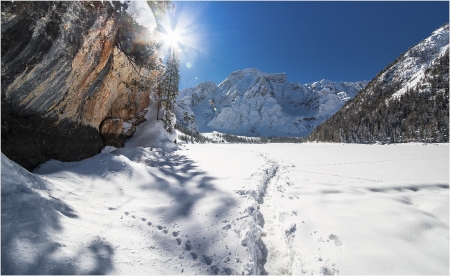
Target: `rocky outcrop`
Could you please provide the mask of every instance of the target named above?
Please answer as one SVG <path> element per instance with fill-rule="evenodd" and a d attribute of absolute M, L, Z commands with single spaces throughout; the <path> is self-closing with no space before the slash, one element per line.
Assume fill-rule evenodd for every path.
<path fill-rule="evenodd" d="M 1 2 L 1 57 L 2 71 L 1 88 L 2 120 L 2 152 L 11 159 L 28 169 L 32 169 L 42 162 L 51 159 L 66 161 L 74 161 L 97 154 L 105 145 L 122 146 L 125 139 L 131 136 L 136 125 L 144 121 L 145 109 L 149 103 L 149 92 L 159 60 L 154 45 L 149 45 L 148 41 L 152 41 L 151 32 L 137 24 L 124 12 L 127 4 L 104 2 Z"/>

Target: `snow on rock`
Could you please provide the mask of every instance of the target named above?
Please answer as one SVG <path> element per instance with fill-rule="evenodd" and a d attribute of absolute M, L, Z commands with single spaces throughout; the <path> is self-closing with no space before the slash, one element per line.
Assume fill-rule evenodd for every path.
<path fill-rule="evenodd" d="M 146 1 L 128 1 L 127 4 L 128 6 L 126 12 L 131 15 L 134 20 L 139 24 L 145 27 L 151 32 L 157 27 L 157 23 L 152 11 Z"/>
<path fill-rule="evenodd" d="M 447 24 L 432 33 L 431 35 L 407 51 L 401 58 L 401 60 L 394 65 L 388 68 L 385 73 L 382 74 L 379 79 L 387 82 L 392 81 L 398 82 L 399 89 L 391 95 L 391 99 L 398 98 L 409 90 L 407 89 L 412 89 L 425 78 L 425 72 L 428 67 L 436 61 L 439 57 L 443 56 L 449 47 L 449 25 Z"/>
<path fill-rule="evenodd" d="M 162 120 L 156 120 L 157 107 L 155 103 L 150 103 L 149 107 L 145 110 L 149 110 L 148 111 L 145 116 L 146 121 L 139 126 L 133 136 L 126 141 L 125 142 L 125 147 L 151 147 L 167 149 L 173 150 L 177 148 L 175 142 L 177 137 L 175 132 L 170 134 L 164 129 Z M 160 113 L 160 118 L 162 116 Z"/>
<path fill-rule="evenodd" d="M 348 82 L 334 82 L 326 80 L 304 85 L 287 81 L 286 73 L 271 74 L 265 73 L 253 68 L 248 68 L 231 73 L 228 77 L 217 86 L 212 82 L 204 82 L 195 87 L 180 91 L 178 102 L 180 111 L 177 116 L 178 122 L 183 123 L 185 116 L 180 114 L 187 114 L 186 110 L 191 109 L 195 117 L 195 123 L 200 132 L 206 132 L 219 131 L 236 135 L 257 136 L 303 136 L 309 134 L 313 128 L 328 118 L 342 107 L 345 101 L 355 96 L 367 83 L 366 81 L 352 83 Z"/>
<path fill-rule="evenodd" d="M 195 116 L 190 107 L 189 106 L 179 102 L 176 104 L 175 113 L 175 117 L 180 119 L 176 121 L 178 125 L 187 129 L 191 132 L 193 133 L 197 133 L 198 131 L 197 124 L 196 126 L 195 120 Z"/>

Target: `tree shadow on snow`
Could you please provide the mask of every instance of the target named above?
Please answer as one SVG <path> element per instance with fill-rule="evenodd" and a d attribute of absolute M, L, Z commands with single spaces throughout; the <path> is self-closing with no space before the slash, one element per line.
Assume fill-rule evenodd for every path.
<path fill-rule="evenodd" d="M 112 246 L 104 241 L 93 241 L 83 248 L 79 248 L 76 254 L 61 258 L 66 247 L 64 241 L 56 242 L 53 236 L 62 230 L 61 216 L 65 216 L 71 219 L 77 219 L 78 215 L 72 208 L 57 198 L 44 196 L 46 192 L 29 188 L 25 182 L 32 183 L 38 181 L 41 188 L 45 184 L 43 180 L 27 172 L 20 167 L 5 163 L 2 159 L 2 170 L 16 170 L 17 174 L 2 174 L 1 231 L 1 274 L 106 274 L 113 269 L 112 257 L 114 253 Z M 87 262 L 88 266 L 82 263 Z"/>
<path fill-rule="evenodd" d="M 202 171 L 195 165 L 194 161 L 184 156 L 178 155 L 173 155 L 168 157 L 163 161 L 158 164 L 158 171 L 160 175 L 153 175 L 157 180 L 140 187 L 144 190 L 156 190 L 160 192 L 165 192 L 168 196 L 172 198 L 172 203 L 165 207 L 161 207 L 168 217 L 169 220 L 175 220 L 181 217 L 188 217 L 191 213 L 195 205 L 201 200 L 209 196 L 213 196 L 221 198 L 215 203 L 219 206 L 214 210 L 216 217 L 220 217 L 236 205 L 235 199 L 229 194 L 216 188 L 213 183 L 216 178 L 208 175 L 206 172 Z"/>
<path fill-rule="evenodd" d="M 172 200 L 163 206 L 157 208 L 157 212 L 164 218 L 165 227 L 158 230 L 160 231 L 169 230 L 160 235 L 156 241 L 161 249 L 170 252 L 180 252 L 178 258 L 185 258 L 197 263 L 202 263 L 207 269 L 206 274 L 228 274 L 232 273 L 231 269 L 214 263 L 213 251 L 214 242 L 224 239 L 224 233 L 229 230 L 223 221 L 229 218 L 232 209 L 236 208 L 237 202 L 234 195 L 222 190 L 214 183 L 217 179 L 199 168 L 194 161 L 182 155 L 172 155 L 158 163 L 158 175 L 152 173 L 153 178 L 151 182 L 140 187 L 144 190 L 151 190 L 165 193 Z M 176 234 L 171 235 L 170 226 L 178 224 L 181 219 L 192 222 L 196 219 L 200 222 L 194 226 L 190 223 L 189 229 L 183 227 L 184 234 L 176 228 L 172 229 Z M 206 229 L 212 224 L 221 226 L 214 226 L 214 231 Z M 214 206 L 202 206 L 203 203 L 211 204 L 212 197 Z M 205 223 L 199 221 L 200 217 L 209 221 Z M 204 212 L 199 216 L 196 211 Z M 216 232 L 217 228 L 221 231 Z"/>

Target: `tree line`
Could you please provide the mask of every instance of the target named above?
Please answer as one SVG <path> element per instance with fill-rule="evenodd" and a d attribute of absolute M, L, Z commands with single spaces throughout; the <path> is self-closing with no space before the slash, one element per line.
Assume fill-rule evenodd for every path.
<path fill-rule="evenodd" d="M 415 87 L 407 89 L 406 93 L 395 99 L 390 98 L 401 87 L 399 82 L 393 82 L 373 81 L 351 101 L 346 104 L 342 109 L 316 128 L 306 140 L 311 141 L 365 143 L 370 143 L 379 141 L 400 143 L 405 142 L 449 142 L 449 50 L 426 70 L 424 78 L 418 82 Z"/>

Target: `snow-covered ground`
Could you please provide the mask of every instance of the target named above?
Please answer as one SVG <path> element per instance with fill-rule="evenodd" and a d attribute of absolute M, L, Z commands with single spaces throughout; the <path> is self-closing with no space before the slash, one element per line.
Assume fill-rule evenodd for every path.
<path fill-rule="evenodd" d="M 143 141 L 142 130 L 124 148 L 108 151 L 79 162 L 65 163 L 53 160 L 45 163 L 33 173 L 29 173 L 2 154 L 2 273 L 39 274 L 263 274 L 449 274 L 449 144 L 360 145 L 324 144 L 275 144 L 253 145 L 225 144 L 190 144 L 178 146 L 176 151 L 158 148 L 136 146 L 137 140 Z"/>

